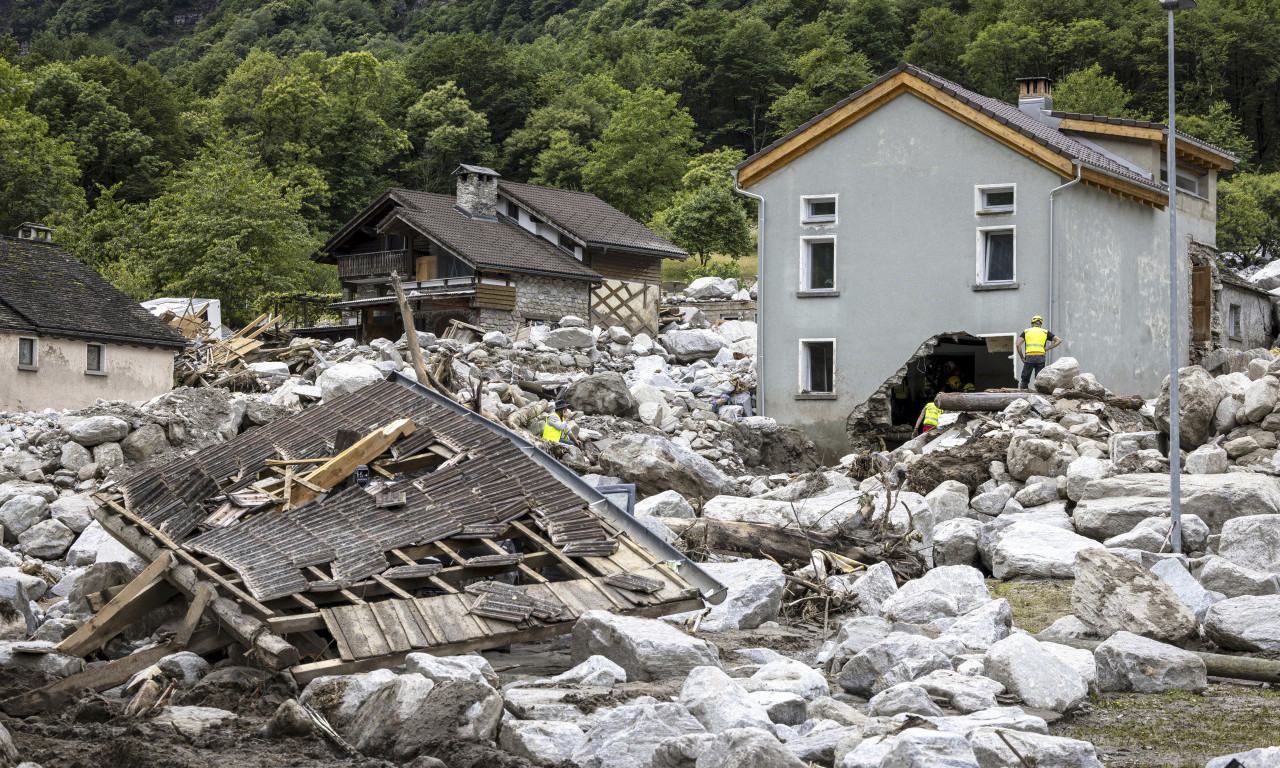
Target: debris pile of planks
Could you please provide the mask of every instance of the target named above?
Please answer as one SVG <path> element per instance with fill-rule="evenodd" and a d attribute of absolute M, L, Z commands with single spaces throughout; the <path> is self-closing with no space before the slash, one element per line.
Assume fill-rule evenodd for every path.
<path fill-rule="evenodd" d="M 84 672 L 0 703 L 3 710 L 16 717 L 46 709 L 83 689 L 106 690 L 176 650 L 230 655 L 267 668 L 290 671 L 300 684 L 321 675 L 350 673 L 398 664 L 410 651 L 457 654 L 568 633 L 579 614 L 596 609 L 652 617 L 699 609 L 724 598 L 724 588 L 694 564 L 529 441 L 394 372 L 385 380 L 165 465 L 147 469 L 101 491 L 95 517 L 114 538 L 151 564 L 132 582 L 115 590 L 94 617 L 55 649 L 90 660 L 130 623 L 173 600 L 189 606 L 182 629 L 170 642 L 115 660 L 90 665 Z"/>
<path fill-rule="evenodd" d="M 191 315 L 169 318 L 170 311 L 161 316 L 193 342 L 175 359 L 175 383 L 179 386 L 217 386 L 239 391 L 258 391 L 262 388 L 261 379 L 263 372 L 250 369 L 251 363 L 278 362 L 293 367 L 312 358 L 311 346 L 296 348 L 288 346 L 289 334 L 278 327 L 280 317 L 265 313 L 227 338 L 221 338 L 207 322 Z M 286 379 L 287 371 L 280 369 Z"/>

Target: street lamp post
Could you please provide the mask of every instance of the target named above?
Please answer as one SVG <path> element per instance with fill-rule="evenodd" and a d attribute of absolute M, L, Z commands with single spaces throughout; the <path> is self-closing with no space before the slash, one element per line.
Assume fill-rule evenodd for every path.
<path fill-rule="evenodd" d="M 1170 330 L 1169 438 L 1171 522 L 1170 539 L 1173 553 L 1182 553 L 1181 532 L 1180 475 L 1181 471 L 1179 393 L 1179 325 L 1182 319 L 1178 303 L 1178 278 L 1180 271 L 1176 233 L 1176 152 L 1174 65 L 1174 11 L 1195 9 L 1197 0 L 1159 0 L 1159 4 L 1168 13 L 1168 115 L 1166 169 L 1166 178 L 1168 190 L 1169 240 L 1169 312 Z"/>

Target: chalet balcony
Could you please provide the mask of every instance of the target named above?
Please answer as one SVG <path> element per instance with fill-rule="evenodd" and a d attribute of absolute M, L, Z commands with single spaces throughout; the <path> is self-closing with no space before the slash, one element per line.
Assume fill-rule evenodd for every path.
<path fill-rule="evenodd" d="M 403 278 L 413 276 L 415 271 L 414 259 L 411 252 L 404 250 L 396 250 L 336 255 L 339 281 L 358 282 L 374 278 L 385 278 L 395 271 Z"/>

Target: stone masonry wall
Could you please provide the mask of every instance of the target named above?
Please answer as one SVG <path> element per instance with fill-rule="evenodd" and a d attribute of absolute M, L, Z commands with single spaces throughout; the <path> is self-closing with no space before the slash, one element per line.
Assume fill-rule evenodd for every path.
<path fill-rule="evenodd" d="M 555 322 L 567 315 L 574 315 L 590 322 L 590 284 L 586 282 L 525 275 L 516 275 L 516 306 L 512 316 L 517 326 L 523 326 L 528 318 Z"/>

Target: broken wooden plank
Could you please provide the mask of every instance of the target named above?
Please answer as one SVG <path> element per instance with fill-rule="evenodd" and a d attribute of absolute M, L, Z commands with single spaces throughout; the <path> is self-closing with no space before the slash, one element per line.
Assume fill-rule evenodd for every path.
<path fill-rule="evenodd" d="M 317 497 L 320 493 L 312 489 L 318 487 L 327 491 L 351 475 L 359 465 L 368 464 L 384 452 L 399 438 L 413 433 L 415 427 L 411 419 L 398 419 L 368 434 L 306 476 L 307 485 L 298 483 L 293 486 L 289 506 L 297 506 Z"/>
<path fill-rule="evenodd" d="M 83 657 L 99 649 L 107 642 L 140 618 L 169 600 L 177 591 L 163 579 L 165 572 L 173 562 L 172 552 L 164 551 L 105 606 L 103 610 L 92 617 L 71 635 L 59 643 L 55 648 L 60 653 Z"/>

